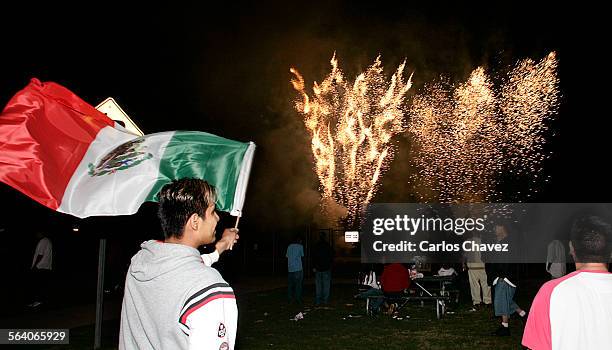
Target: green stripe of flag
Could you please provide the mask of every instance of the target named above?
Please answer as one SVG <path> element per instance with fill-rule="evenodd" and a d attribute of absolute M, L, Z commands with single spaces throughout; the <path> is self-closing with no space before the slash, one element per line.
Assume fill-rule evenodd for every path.
<path fill-rule="evenodd" d="M 156 195 L 163 186 L 175 179 L 191 177 L 203 179 L 214 186 L 217 192 L 217 210 L 232 212 L 232 206 L 236 192 L 236 187 L 246 151 L 249 147 L 249 143 L 238 142 L 203 132 L 185 131 L 176 131 L 166 147 L 160 164 L 158 180 L 147 197 L 146 201 L 157 201 Z"/>

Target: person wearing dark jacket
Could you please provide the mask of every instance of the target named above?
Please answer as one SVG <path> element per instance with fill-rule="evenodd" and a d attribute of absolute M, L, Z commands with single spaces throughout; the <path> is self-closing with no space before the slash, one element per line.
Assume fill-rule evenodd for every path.
<path fill-rule="evenodd" d="M 325 239 L 325 235 L 321 233 L 319 242 L 315 246 L 313 250 L 313 269 L 315 273 L 316 294 L 315 297 L 315 305 L 326 304 L 329 302 L 330 289 L 331 283 L 331 271 L 334 255 L 333 249 Z"/>
<path fill-rule="evenodd" d="M 501 317 L 501 325 L 493 334 L 499 336 L 510 336 L 509 323 L 509 318 L 512 313 L 516 312 L 520 317 L 525 318 L 526 312 L 518 306 L 514 300 L 514 297 L 517 285 L 517 274 L 515 264 L 504 262 L 497 262 L 499 263 L 487 264 L 488 268 L 487 275 L 490 283 L 494 289 L 494 308 L 495 316 Z M 508 228 L 504 225 L 500 224 L 495 227 L 495 233 L 497 242 L 503 244 L 509 244 L 510 240 Z"/>

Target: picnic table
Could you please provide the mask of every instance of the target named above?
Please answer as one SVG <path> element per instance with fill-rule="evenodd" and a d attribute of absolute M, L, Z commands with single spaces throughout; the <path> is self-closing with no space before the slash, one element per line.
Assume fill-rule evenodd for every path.
<path fill-rule="evenodd" d="M 433 294 L 437 294 L 444 295 L 450 297 L 451 293 L 455 295 L 455 302 L 458 303 L 459 299 L 459 290 L 456 288 L 450 287 L 454 284 L 457 277 L 456 275 L 446 276 L 432 275 L 434 276 L 424 276 L 420 278 L 415 278 L 411 281 L 424 293 L 430 296 Z M 438 285 L 438 288 L 425 288 L 425 284 L 430 284 Z"/>
<path fill-rule="evenodd" d="M 424 276 L 420 278 L 416 278 L 412 279 L 413 284 L 417 286 L 417 294 L 413 295 L 409 293 L 399 296 L 394 296 L 390 299 L 399 301 L 398 310 L 404 307 L 409 301 L 420 301 L 423 307 L 425 301 L 435 301 L 436 316 L 439 320 L 446 312 L 446 306 L 451 300 L 450 292 L 456 292 L 456 301 L 458 301 L 458 291 L 454 289 L 448 289 L 447 287 L 455 281 L 455 276 Z M 380 298 L 388 298 L 382 294 L 377 296 L 368 296 L 366 299 L 366 312 L 370 313 L 370 300 Z M 440 288 L 426 288 L 425 284 L 437 284 Z"/>

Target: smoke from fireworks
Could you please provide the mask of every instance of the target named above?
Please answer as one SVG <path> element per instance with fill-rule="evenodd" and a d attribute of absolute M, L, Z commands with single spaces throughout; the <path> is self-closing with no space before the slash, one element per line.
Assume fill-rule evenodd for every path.
<path fill-rule="evenodd" d="M 543 151 L 547 122 L 557 111 L 559 98 L 556 57 L 554 51 L 537 63 L 529 59 L 518 62 L 503 81 L 500 89 L 496 89 L 482 67 L 474 70 L 466 82 L 456 87 L 443 81 L 427 86 L 422 94 L 416 95 L 410 108 L 411 121 L 408 130 L 416 143 L 417 151 L 414 161 L 418 170 L 413 179 L 436 191 L 438 198 L 426 198 L 423 194 L 420 199 L 445 202 L 494 201 L 501 195 L 495 189 L 500 178 L 509 174 L 525 176 L 536 179 L 548 154 Z M 533 181 L 528 191 L 538 192 Z"/>
<path fill-rule="evenodd" d="M 400 65 L 389 81 L 384 77 L 380 57 L 352 82 L 347 81 L 338 65 L 335 53 L 331 60 L 331 72 L 320 84 L 315 81 L 312 95 L 308 95 L 303 77 L 295 68 L 290 69 L 293 74 L 292 85 L 301 94 L 302 100 L 296 101 L 295 108 L 303 115 L 305 125 L 312 137 L 312 150 L 315 160 L 315 167 L 320 183 L 323 202 L 333 200 L 347 209 L 347 222 L 352 225 L 375 194 L 379 181 L 394 153 L 394 146 L 391 142 L 393 136 L 405 131 L 403 104 L 406 93 L 411 86 L 411 77 L 404 81 L 403 74 L 405 62 Z"/>

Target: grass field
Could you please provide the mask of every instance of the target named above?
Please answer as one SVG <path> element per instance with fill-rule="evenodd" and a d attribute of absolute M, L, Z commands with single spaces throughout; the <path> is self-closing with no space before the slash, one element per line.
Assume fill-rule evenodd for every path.
<path fill-rule="evenodd" d="M 348 285 L 340 285 L 333 288 L 334 297 L 328 308 L 316 309 L 312 307 L 299 308 L 286 303 L 285 290 L 278 290 L 246 296 L 240 301 L 241 313 L 237 346 L 241 349 L 390 349 L 520 349 L 523 325 L 517 316 L 512 317 L 510 325 L 513 336 L 501 338 L 489 335 L 499 324 L 498 319 L 492 319 L 490 310 L 485 309 L 477 312 L 469 312 L 470 302 L 464 302 L 450 309 L 454 312 L 437 321 L 434 305 L 430 302 L 421 307 L 420 303 L 411 303 L 399 312 L 403 320 L 398 320 L 386 315 L 372 317 L 365 314 L 364 301 L 352 299 L 356 288 Z M 309 310 L 302 321 L 289 321 L 298 311 Z M 305 305 L 309 305 L 313 298 L 306 298 Z M 307 288 L 305 292 L 309 295 L 313 292 Z"/>
<path fill-rule="evenodd" d="M 418 303 L 412 303 L 400 311 L 401 321 L 386 315 L 370 316 L 365 315 L 364 301 L 354 299 L 355 287 L 350 285 L 334 285 L 332 289 L 332 299 L 329 305 L 323 308 L 314 308 L 312 304 L 313 286 L 306 286 L 304 290 L 304 306 L 290 305 L 286 302 L 286 289 L 277 289 L 265 292 L 258 292 L 237 296 L 240 315 L 236 349 L 252 350 L 265 349 L 420 349 L 520 349 L 523 325 L 516 315 L 511 318 L 510 324 L 512 335 L 508 337 L 496 337 L 489 334 L 500 324 L 498 318 L 493 319 L 491 311 L 486 309 L 476 312 L 469 312 L 469 296 L 463 294 L 460 304 L 451 306 L 452 313 L 437 321 L 433 303 L 426 303 L 423 307 Z M 93 342 L 93 326 L 71 329 L 70 349 L 91 349 Z M 104 349 L 116 349 L 119 321 L 112 321 L 104 324 Z M 533 294 L 521 293 L 516 301 L 527 310 Z M 304 320 L 290 321 L 300 311 L 305 312 Z M 68 347 L 55 346 L 46 349 L 64 349 Z M 536 286 L 528 290 L 538 291 Z"/>

